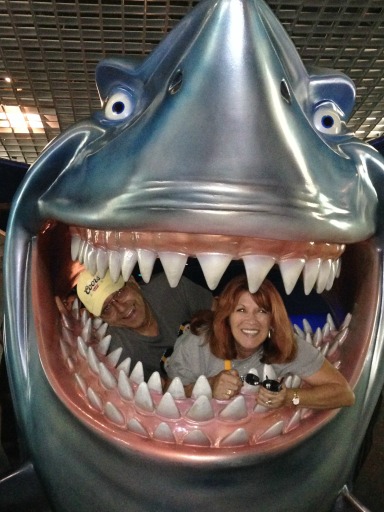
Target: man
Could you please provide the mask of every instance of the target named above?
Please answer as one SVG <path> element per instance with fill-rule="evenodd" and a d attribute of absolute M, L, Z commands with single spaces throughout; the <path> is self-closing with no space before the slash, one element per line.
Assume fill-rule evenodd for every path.
<path fill-rule="evenodd" d="M 182 324 L 189 320 L 193 314 L 202 309 L 212 309 L 213 299 L 211 292 L 186 278 L 182 277 L 177 287 L 171 289 L 164 273 L 154 275 L 148 284 L 138 284 L 132 276 L 126 283 L 121 276 L 116 283 L 111 278 L 108 271 L 104 277 L 92 275 L 87 271 L 83 271 L 80 275 L 77 285 L 77 293 L 80 300 L 89 312 L 95 316 L 99 316 L 109 325 L 107 333 L 112 337 L 110 351 L 122 346 L 121 361 L 127 357 L 131 357 L 131 369 L 139 361 L 143 362 L 144 376 L 146 381 L 154 371 L 160 371 L 160 362 L 165 351 L 173 347 Z"/>

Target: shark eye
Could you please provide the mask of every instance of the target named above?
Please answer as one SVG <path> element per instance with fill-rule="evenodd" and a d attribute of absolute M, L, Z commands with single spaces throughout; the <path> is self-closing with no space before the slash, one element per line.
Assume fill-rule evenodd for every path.
<path fill-rule="evenodd" d="M 134 106 L 134 100 L 132 96 L 128 92 L 120 91 L 113 94 L 109 99 L 105 107 L 105 115 L 108 120 L 115 120 L 117 121 L 125 119 L 133 112 Z"/>
<path fill-rule="evenodd" d="M 332 135 L 336 135 L 341 132 L 342 124 L 339 114 L 335 110 L 330 107 L 321 107 L 315 112 L 314 119 L 314 123 L 317 130 L 323 133 Z"/>

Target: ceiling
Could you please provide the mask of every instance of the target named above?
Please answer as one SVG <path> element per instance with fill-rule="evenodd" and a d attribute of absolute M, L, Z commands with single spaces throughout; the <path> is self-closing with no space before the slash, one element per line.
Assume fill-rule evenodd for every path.
<path fill-rule="evenodd" d="M 95 66 L 105 56 L 130 54 L 146 56 L 175 25 L 198 1 L 187 0 L 0 0 L 0 158 L 32 164 L 46 144 L 68 126 L 89 116 L 90 112 L 101 108 L 94 80 Z M 384 135 L 384 0 L 268 0 L 267 2 L 285 27 L 303 59 L 304 63 L 341 70 L 354 80 L 357 92 L 355 109 L 348 124 L 358 137 L 367 141 Z M 19 132 L 11 127 L 6 117 L 12 114 L 27 117 L 35 127 L 25 127 Z"/>

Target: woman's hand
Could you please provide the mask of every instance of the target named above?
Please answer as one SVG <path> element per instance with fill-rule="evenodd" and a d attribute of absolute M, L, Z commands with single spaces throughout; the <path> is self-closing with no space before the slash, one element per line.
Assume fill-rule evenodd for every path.
<path fill-rule="evenodd" d="M 243 383 L 237 371 L 235 370 L 224 370 L 215 376 L 208 379 L 212 388 L 213 398 L 220 400 L 227 400 L 239 394 L 242 387 Z"/>
<path fill-rule="evenodd" d="M 268 390 L 261 386 L 258 394 L 256 398 L 256 403 L 263 406 L 271 409 L 275 409 L 284 406 L 286 401 L 287 389 L 283 383 L 282 388 L 279 392 L 273 392 Z"/>

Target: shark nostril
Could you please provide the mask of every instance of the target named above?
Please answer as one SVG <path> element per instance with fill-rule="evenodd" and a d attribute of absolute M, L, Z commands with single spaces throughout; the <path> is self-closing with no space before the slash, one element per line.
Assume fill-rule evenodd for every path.
<path fill-rule="evenodd" d="M 180 69 L 176 71 L 176 72 L 170 81 L 168 88 L 168 91 L 172 94 L 176 94 L 180 89 L 182 85 L 183 79 L 183 74 L 181 70 Z"/>
<path fill-rule="evenodd" d="M 281 95 L 285 101 L 289 104 L 291 104 L 291 95 L 287 84 L 285 80 L 283 79 L 281 80 L 280 89 Z"/>

